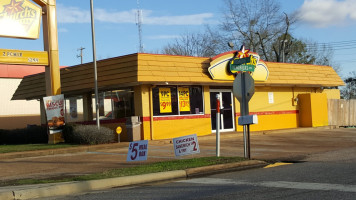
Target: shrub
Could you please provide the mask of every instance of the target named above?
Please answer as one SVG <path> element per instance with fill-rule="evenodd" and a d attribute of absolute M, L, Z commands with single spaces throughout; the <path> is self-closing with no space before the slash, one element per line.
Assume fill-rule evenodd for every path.
<path fill-rule="evenodd" d="M 101 144 L 114 142 L 115 138 L 114 131 L 106 127 L 100 127 L 100 130 L 98 130 L 96 125 L 88 125 L 70 124 L 66 124 L 66 125 L 63 131 L 63 136 L 66 143 L 81 144 Z"/>
<path fill-rule="evenodd" d="M 29 144 L 46 143 L 48 142 L 48 138 L 47 131 L 46 127 L 39 126 L 35 125 L 31 125 L 26 128 L 20 129 L 14 129 L 10 130 L 0 129 L 0 144 Z"/>

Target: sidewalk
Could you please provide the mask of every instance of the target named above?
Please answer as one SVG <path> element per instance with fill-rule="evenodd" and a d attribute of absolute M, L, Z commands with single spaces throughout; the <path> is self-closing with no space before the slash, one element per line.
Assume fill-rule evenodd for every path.
<path fill-rule="evenodd" d="M 62 149 L 0 154 L 0 173 L 1 181 L 18 179 L 31 178 L 37 179 L 73 176 L 94 173 L 116 168 L 128 167 L 153 162 L 176 159 L 183 159 L 197 157 L 215 156 L 215 134 L 199 137 L 198 138 L 201 153 L 190 156 L 175 158 L 173 147 L 169 140 L 149 141 L 148 151 L 148 160 L 144 162 L 126 162 L 126 156 L 128 149 L 128 143 L 122 143 L 103 145 L 77 147 Z M 254 133 L 251 134 L 251 158 L 255 160 L 294 161 L 303 159 L 311 154 L 330 151 L 356 146 L 356 129 L 330 129 L 324 128 L 311 128 L 271 131 Z M 17 198 L 21 199 L 32 198 L 28 193 L 24 196 L 20 191 L 32 191 L 31 194 L 36 193 L 31 188 L 40 188 L 47 191 L 47 194 L 54 194 L 50 187 L 57 191 L 59 186 L 69 188 L 71 192 L 84 191 L 80 188 L 93 189 L 103 189 L 98 187 L 102 185 L 98 179 L 97 181 L 82 182 L 31 186 L 5 187 L 0 188 L 0 199 L 4 199 L 2 195 L 9 195 L 13 198 L 13 191 L 17 190 Z M 242 133 L 231 132 L 221 134 L 221 156 L 236 156 L 243 157 L 243 140 Z M 185 178 L 194 172 L 187 170 L 180 170 L 161 175 L 148 175 L 128 178 L 128 184 L 137 184 L 141 182 L 133 182 L 133 180 L 158 181 L 157 177 L 169 178 Z M 204 171 L 225 170 L 232 168 L 237 168 L 242 166 L 221 166 L 214 168 L 198 169 L 199 173 L 204 173 Z M 261 162 L 252 161 L 244 164 L 243 168 L 250 165 L 255 166 L 265 165 Z M 123 179 L 116 178 L 112 183 L 125 182 Z M 73 191 L 73 184 L 78 185 L 77 190 Z M 105 183 L 111 182 L 105 179 Z M 108 187 L 114 187 L 110 183 Z"/>

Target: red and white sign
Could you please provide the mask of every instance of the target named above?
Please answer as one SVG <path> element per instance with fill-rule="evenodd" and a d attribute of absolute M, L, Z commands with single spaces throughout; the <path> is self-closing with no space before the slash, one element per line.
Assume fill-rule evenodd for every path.
<path fill-rule="evenodd" d="M 46 111 L 47 122 L 49 129 L 50 134 L 61 132 L 65 124 L 64 111 L 64 95 L 62 94 L 60 95 L 43 97 L 43 100 Z"/>
<path fill-rule="evenodd" d="M 143 161 L 147 160 L 148 150 L 148 140 L 140 140 L 142 141 L 138 141 L 130 142 L 127 157 L 127 162 L 132 161 Z"/>
<path fill-rule="evenodd" d="M 193 154 L 200 153 L 199 145 L 198 142 L 196 133 L 191 135 L 184 136 L 182 137 L 174 138 L 173 141 L 174 146 L 175 156 L 180 156 Z"/>

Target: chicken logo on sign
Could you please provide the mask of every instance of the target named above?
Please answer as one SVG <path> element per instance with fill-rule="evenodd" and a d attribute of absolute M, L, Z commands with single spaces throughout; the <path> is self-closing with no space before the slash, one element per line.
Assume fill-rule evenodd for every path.
<path fill-rule="evenodd" d="M 237 52 L 236 56 L 231 60 L 230 65 L 230 72 L 233 73 L 237 73 L 244 72 L 246 71 L 250 73 L 255 71 L 256 66 L 257 62 L 257 58 L 256 58 L 252 55 L 250 55 L 248 54 L 250 50 L 246 50 L 244 46 L 242 46 L 241 50 Z"/>
<path fill-rule="evenodd" d="M 236 77 L 232 74 L 242 71 L 247 71 L 251 73 L 251 75 L 255 81 L 266 81 L 269 75 L 269 71 L 266 63 L 262 60 L 260 60 L 260 56 L 257 53 L 251 52 L 243 47 L 240 51 L 232 51 L 223 53 L 218 55 L 214 57 L 210 63 L 208 70 L 213 80 L 229 80 L 233 81 Z"/>
<path fill-rule="evenodd" d="M 42 9 L 35 4 L 28 0 L 0 0 L 0 27 L 7 27 L 0 29 L 0 36 L 5 37 L 17 38 L 34 39 L 38 39 L 40 30 L 40 22 L 42 13 Z"/>

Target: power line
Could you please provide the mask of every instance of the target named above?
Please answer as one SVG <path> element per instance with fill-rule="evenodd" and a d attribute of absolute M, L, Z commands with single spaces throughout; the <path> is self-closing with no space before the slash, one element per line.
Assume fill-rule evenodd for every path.
<path fill-rule="evenodd" d="M 356 49 L 356 40 L 350 40 L 346 41 L 335 42 L 319 43 L 306 43 L 306 47 L 310 50 L 318 50 L 323 51 L 323 48 L 330 48 L 333 50 L 339 50 Z M 319 49 L 321 48 L 322 50 Z"/>

